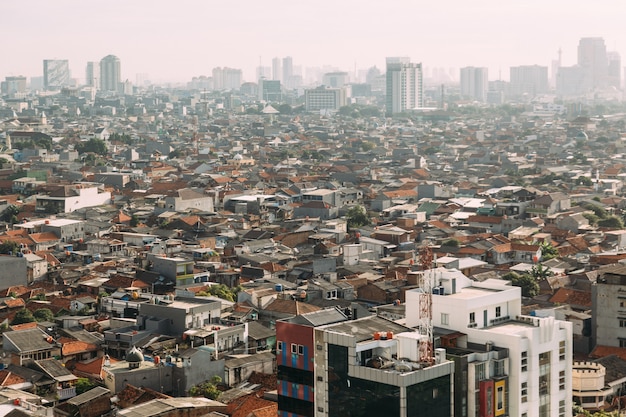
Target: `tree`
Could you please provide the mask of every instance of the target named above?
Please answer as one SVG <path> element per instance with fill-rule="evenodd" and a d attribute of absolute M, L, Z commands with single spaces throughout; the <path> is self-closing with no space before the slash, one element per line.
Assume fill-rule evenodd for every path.
<path fill-rule="evenodd" d="M 24 309 L 17 311 L 12 322 L 11 321 L 11 325 L 14 325 L 28 323 L 36 321 L 32 313 L 28 310 L 24 308 Z"/>
<path fill-rule="evenodd" d="M 346 215 L 348 227 L 353 228 L 369 225 L 370 221 L 365 210 L 363 206 L 357 205 L 352 207 L 348 210 Z"/>
<path fill-rule="evenodd" d="M 530 275 L 536 280 L 544 280 L 549 277 L 554 275 L 553 271 L 548 267 L 544 267 L 544 265 L 542 264 L 537 264 L 532 267 L 530 271 Z"/>
<path fill-rule="evenodd" d="M 451 239 L 444 241 L 442 244 L 442 246 L 459 248 L 458 247 L 460 246 L 460 241 L 456 239 Z"/>
<path fill-rule="evenodd" d="M 195 397 L 202 396 L 209 399 L 216 400 L 222 392 L 218 389 L 218 385 L 223 381 L 219 376 L 213 376 L 210 382 L 208 380 L 200 384 L 194 386 L 190 388 L 189 392 L 190 396 Z"/>
<path fill-rule="evenodd" d="M 551 243 L 549 242 L 544 242 L 540 244 L 540 245 L 542 256 L 541 256 L 544 261 L 546 261 L 555 258 L 559 256 L 559 253 L 557 249 L 553 247 Z"/>
<path fill-rule="evenodd" d="M 137 227 L 139 224 L 139 219 L 137 215 L 133 214 L 130 219 L 129 224 L 132 227 Z"/>
<path fill-rule="evenodd" d="M 80 153 L 92 152 L 103 156 L 107 154 L 107 150 L 106 143 L 100 139 L 96 138 L 92 138 L 85 142 L 81 142 L 74 147 Z"/>
<path fill-rule="evenodd" d="M 522 291 L 522 295 L 525 297 L 532 297 L 536 296 L 539 292 L 539 285 L 534 277 L 529 274 L 519 274 L 515 272 L 509 272 L 503 276 L 503 278 L 511 281 L 512 285 L 516 286 L 521 287 Z"/>
<path fill-rule="evenodd" d="M 202 291 L 197 294 L 200 296 L 213 296 L 229 301 L 234 302 L 237 296 L 237 293 L 242 289 L 240 287 L 231 288 L 227 286 L 222 284 L 216 285 L 211 285 L 207 291 Z"/>
<path fill-rule="evenodd" d="M 38 322 L 50 322 L 54 319 L 54 315 L 52 311 L 48 308 L 40 308 L 42 309 L 37 309 L 33 314 L 34 319 Z"/>
<path fill-rule="evenodd" d="M 622 229 L 624 226 L 623 220 L 618 217 L 614 216 L 609 216 L 608 218 L 602 219 L 597 222 L 597 225 L 600 227 L 616 229 Z"/>
<path fill-rule="evenodd" d="M 19 250 L 19 244 L 13 241 L 6 241 L 0 244 L 0 254 L 10 254 L 8 253 L 14 254 L 18 252 Z"/>
<path fill-rule="evenodd" d="M 92 389 L 96 387 L 96 385 L 87 378 L 78 378 L 78 379 L 75 384 L 76 391 L 77 395 L 79 395 Z"/>

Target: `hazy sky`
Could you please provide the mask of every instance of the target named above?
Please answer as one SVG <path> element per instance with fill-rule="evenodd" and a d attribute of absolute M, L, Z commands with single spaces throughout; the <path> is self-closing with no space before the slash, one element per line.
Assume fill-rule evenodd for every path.
<path fill-rule="evenodd" d="M 273 57 L 292 55 L 294 64 L 302 67 L 332 65 L 344 70 L 362 69 L 375 65 L 383 69 L 386 56 L 407 56 L 429 68 L 437 67 L 488 66 L 490 79 L 497 79 L 499 70 L 508 79 L 508 67 L 515 65 L 538 64 L 548 66 L 561 46 L 564 65 L 575 64 L 578 40 L 582 37 L 595 36 L 604 37 L 608 50 L 619 51 L 626 65 L 626 3 L 622 0 L 517 0 L 430 0 L 164 0 L 0 0 L 0 28 L 1 34 L 0 79 L 10 75 L 42 76 L 42 59 L 69 59 L 73 77 L 83 80 L 86 61 L 98 61 L 109 53 L 118 56 L 122 64 L 122 78 L 134 81 L 137 73 L 146 73 L 152 81 L 189 81 L 193 75 L 210 75 L 212 67 L 225 66 L 243 69 L 245 80 L 255 81 L 254 70 L 261 58 L 264 66 L 270 66 Z"/>

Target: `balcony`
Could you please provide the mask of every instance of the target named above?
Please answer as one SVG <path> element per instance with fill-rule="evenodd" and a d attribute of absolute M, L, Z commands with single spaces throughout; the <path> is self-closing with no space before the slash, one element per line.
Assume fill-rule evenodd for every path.
<path fill-rule="evenodd" d="M 70 387 L 68 388 L 57 388 L 57 395 L 59 400 L 63 400 L 71 398 L 76 396 L 76 388 L 74 387 Z"/>

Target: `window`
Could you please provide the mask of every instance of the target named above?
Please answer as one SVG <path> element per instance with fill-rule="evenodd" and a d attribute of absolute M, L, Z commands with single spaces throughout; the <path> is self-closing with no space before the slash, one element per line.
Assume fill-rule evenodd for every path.
<path fill-rule="evenodd" d="M 283 343 L 282 341 L 278 341 L 277 344 L 277 351 L 279 351 L 279 352 L 283 350 Z"/>
<path fill-rule="evenodd" d="M 487 376 L 486 367 L 486 363 L 482 362 L 484 363 L 479 363 L 475 365 L 475 379 L 477 382 L 485 379 L 489 376 Z"/>
<path fill-rule="evenodd" d="M 626 339 L 621 339 L 620 337 L 619 342 L 619 347 L 622 348 L 626 348 Z"/>
<path fill-rule="evenodd" d="M 565 400 L 561 400 L 560 402 L 559 400 L 559 417 L 565 417 Z"/>
<path fill-rule="evenodd" d="M 445 313 L 441 313 L 441 324 L 444 325 L 449 325 L 449 314 Z"/>
<path fill-rule="evenodd" d="M 565 390 L 565 371 L 560 371 L 559 374 L 559 390 Z"/>
<path fill-rule="evenodd" d="M 566 351 L 565 347 L 565 341 L 560 341 L 559 344 L 559 360 L 565 360 L 565 355 Z"/>
<path fill-rule="evenodd" d="M 521 402 L 523 403 L 527 402 L 527 391 L 528 393 L 527 386 L 527 382 L 522 382 L 521 387 Z"/>
<path fill-rule="evenodd" d="M 498 386 L 496 392 L 496 410 L 501 412 L 504 408 L 504 387 L 502 386 Z"/>
<path fill-rule="evenodd" d="M 495 312 L 496 318 L 502 317 L 501 316 L 501 308 L 499 305 L 497 308 L 496 306 L 496 310 Z"/>
<path fill-rule="evenodd" d="M 494 363 L 494 376 L 503 376 L 505 373 L 505 361 L 506 360 L 503 359 L 499 360 L 495 360 Z"/>
<path fill-rule="evenodd" d="M 619 307 L 622 308 L 626 307 L 626 300 L 622 299 L 620 299 L 619 303 Z"/>
<path fill-rule="evenodd" d="M 291 352 L 292 354 L 296 354 L 298 353 L 298 349 L 297 344 L 293 344 L 292 342 L 291 347 Z"/>
<path fill-rule="evenodd" d="M 523 351 L 521 357 L 521 371 L 526 373 L 528 365 L 527 351 Z"/>
<path fill-rule="evenodd" d="M 304 355 L 304 346 L 302 345 L 298 345 L 298 354 L 300 355 Z"/>
<path fill-rule="evenodd" d="M 622 318 L 620 318 L 619 321 L 619 327 L 624 328 L 622 327 L 626 327 L 626 319 Z"/>
<path fill-rule="evenodd" d="M 475 313 L 473 312 L 472 311 L 469 315 L 469 319 L 470 323 L 475 323 Z"/>

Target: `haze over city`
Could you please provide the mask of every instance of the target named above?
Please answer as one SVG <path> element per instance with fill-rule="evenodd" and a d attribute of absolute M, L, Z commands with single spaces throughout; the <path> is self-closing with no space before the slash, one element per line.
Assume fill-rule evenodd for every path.
<path fill-rule="evenodd" d="M 624 3 L 616 1 L 584 2 L 547 2 L 536 0 L 521 2 L 482 1 L 478 3 L 455 0 L 440 2 L 421 2 L 401 0 L 388 3 L 356 0 L 303 2 L 276 0 L 263 2 L 244 0 L 231 2 L 159 1 L 121 1 L 30 0 L 25 2 L 3 2 L 0 6 L 0 23 L 5 34 L 5 49 L 0 65 L 0 78 L 11 75 L 42 76 L 42 59 L 68 59 L 73 78 L 83 79 L 86 61 L 98 61 L 109 53 L 118 56 L 122 63 L 122 78 L 134 80 L 137 73 L 145 74 L 154 82 L 168 81 L 185 82 L 194 76 L 209 75 L 212 67 L 225 66 L 242 69 L 244 80 L 255 81 L 255 68 L 260 64 L 269 66 L 273 57 L 292 56 L 296 67 L 329 65 L 347 71 L 375 66 L 384 70 L 386 56 L 410 56 L 413 61 L 423 63 L 425 68 L 458 68 L 469 65 L 489 67 L 489 79 L 507 78 L 509 66 L 537 64 L 548 66 L 562 48 L 562 65 L 575 64 L 578 40 L 583 37 L 604 37 L 608 50 L 625 53 L 626 35 L 623 30 Z"/>

